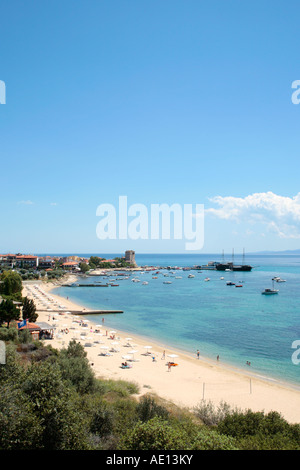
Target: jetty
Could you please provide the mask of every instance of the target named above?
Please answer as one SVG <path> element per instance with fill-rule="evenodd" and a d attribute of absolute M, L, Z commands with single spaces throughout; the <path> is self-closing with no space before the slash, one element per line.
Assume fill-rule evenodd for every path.
<path fill-rule="evenodd" d="M 69 311 L 68 309 L 68 313 L 79 315 L 90 315 L 97 314 L 95 315 L 104 314 L 121 314 L 125 312 L 122 310 L 101 310 L 103 309 L 95 310 L 84 309 L 78 310 L 74 310 L 70 309 Z M 57 310 L 52 308 L 50 311 L 47 309 L 40 309 L 38 310 L 46 312 L 50 315 L 54 313 L 65 313 L 60 310 Z"/>
<path fill-rule="evenodd" d="M 75 283 L 71 284 L 64 284 L 63 287 L 107 287 L 110 285 L 108 284 L 98 284 L 100 283 L 94 284 L 80 284 Z"/>
<path fill-rule="evenodd" d="M 121 310 L 87 310 L 83 309 L 85 310 L 73 310 L 75 311 L 70 310 L 71 313 L 74 314 L 78 315 L 82 315 L 103 314 L 120 314 L 125 313 Z"/>

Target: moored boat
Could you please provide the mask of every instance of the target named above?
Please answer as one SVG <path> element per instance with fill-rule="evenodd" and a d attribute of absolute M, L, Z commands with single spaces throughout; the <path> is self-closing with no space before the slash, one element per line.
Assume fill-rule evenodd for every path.
<path fill-rule="evenodd" d="M 278 294 L 279 291 L 275 289 L 266 288 L 263 292 L 262 290 L 262 294 L 264 295 L 267 295 Z"/>

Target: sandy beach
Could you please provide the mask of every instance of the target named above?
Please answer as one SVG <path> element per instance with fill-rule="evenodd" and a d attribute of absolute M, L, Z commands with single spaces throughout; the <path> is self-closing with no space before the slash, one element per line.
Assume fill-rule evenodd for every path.
<path fill-rule="evenodd" d="M 212 401 L 216 405 L 223 401 L 242 410 L 249 409 L 256 411 L 278 411 L 289 423 L 300 423 L 300 391 L 290 386 L 273 381 L 240 371 L 223 364 L 219 361 L 210 361 L 197 355 L 191 356 L 178 350 L 172 350 L 142 337 L 133 336 L 121 331 L 111 331 L 109 324 L 109 315 L 104 315 L 104 321 L 99 324 L 88 320 L 81 314 L 84 306 L 77 305 L 65 298 L 55 295 L 50 291 L 58 286 L 51 283 L 24 283 L 23 295 L 34 299 L 38 314 L 37 323 L 46 322 L 55 330 L 53 339 L 45 340 L 45 344 L 49 344 L 58 349 L 65 347 L 74 338 L 83 345 L 97 377 L 108 379 L 122 379 L 134 382 L 139 385 L 141 395 L 151 392 L 182 407 L 193 408 L 203 399 Z M 131 367 L 124 369 L 120 367 L 126 361 Z M 168 362 L 173 362 L 178 365 L 168 367 Z"/>

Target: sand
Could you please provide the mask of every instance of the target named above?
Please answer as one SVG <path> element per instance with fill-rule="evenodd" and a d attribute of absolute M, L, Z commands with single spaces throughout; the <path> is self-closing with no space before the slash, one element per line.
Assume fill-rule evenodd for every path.
<path fill-rule="evenodd" d="M 224 364 L 220 361 L 213 361 L 206 358 L 189 355 L 181 351 L 168 349 L 154 341 L 130 334 L 120 331 L 111 332 L 109 325 L 109 315 L 104 315 L 104 322 L 99 325 L 86 320 L 85 316 L 70 312 L 81 312 L 84 307 L 74 303 L 65 298 L 55 295 L 51 291 L 56 285 L 49 283 L 35 282 L 37 283 L 24 283 L 23 295 L 34 299 L 39 317 L 36 323 L 45 322 L 56 328 L 53 339 L 45 340 L 45 344 L 49 344 L 58 349 L 66 347 L 71 340 L 75 339 L 83 345 L 96 376 L 100 378 L 129 380 L 139 385 L 140 395 L 151 392 L 180 406 L 191 409 L 199 404 L 204 399 L 218 405 L 223 401 L 241 410 L 250 409 L 254 411 L 278 411 L 289 423 L 300 423 L 300 391 L 291 386 L 252 374 L 236 369 Z M 50 302 L 49 311 L 32 293 L 43 292 L 39 295 L 43 298 L 49 297 L 58 303 Z M 121 364 L 126 361 L 132 367 L 122 370 Z M 168 367 L 168 361 L 176 362 L 176 366 Z M 64 308 L 58 309 L 61 304 Z"/>

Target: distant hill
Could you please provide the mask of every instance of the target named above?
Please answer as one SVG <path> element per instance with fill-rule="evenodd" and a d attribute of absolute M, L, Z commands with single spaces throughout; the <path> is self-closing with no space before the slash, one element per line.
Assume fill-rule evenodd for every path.
<path fill-rule="evenodd" d="M 264 251 L 248 253 L 249 254 L 264 254 L 269 255 L 267 254 L 274 255 L 285 255 L 283 254 L 290 255 L 300 255 L 300 249 L 295 249 L 297 250 L 292 250 L 274 251 Z"/>

